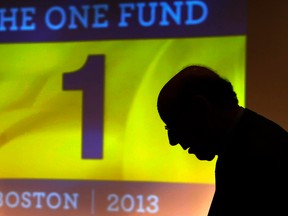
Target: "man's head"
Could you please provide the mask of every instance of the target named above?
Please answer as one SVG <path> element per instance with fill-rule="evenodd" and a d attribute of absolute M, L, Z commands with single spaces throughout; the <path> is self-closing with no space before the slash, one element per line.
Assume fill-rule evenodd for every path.
<path fill-rule="evenodd" d="M 189 66 L 181 71 L 165 84 L 159 95 L 157 104 L 159 115 L 166 125 L 168 132 L 169 141 L 171 145 L 180 144 L 184 150 L 189 149 L 188 152 L 196 155 L 199 160 L 212 160 L 221 150 L 221 141 L 225 132 L 228 128 L 235 111 L 238 107 L 238 101 L 235 93 L 230 83 L 208 68 L 199 66 Z"/>

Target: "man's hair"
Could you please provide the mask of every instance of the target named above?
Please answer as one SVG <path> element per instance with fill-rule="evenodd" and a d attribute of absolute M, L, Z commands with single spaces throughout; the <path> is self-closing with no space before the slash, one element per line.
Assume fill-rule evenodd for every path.
<path fill-rule="evenodd" d="M 178 93 L 179 98 L 185 99 L 188 95 L 200 95 L 204 97 L 213 104 L 220 106 L 224 106 L 224 107 L 232 105 L 238 105 L 238 101 L 236 93 L 234 92 L 232 84 L 227 80 L 222 78 L 211 70 L 207 68 L 198 66 L 190 66 L 181 71 L 187 70 L 192 72 L 194 70 L 209 72 L 209 71 L 213 73 L 213 76 L 203 76 L 195 77 L 191 76 L 190 79 L 188 75 L 184 81 L 183 79 L 183 84 L 180 88 Z"/>
<path fill-rule="evenodd" d="M 222 78 L 216 73 L 210 69 L 206 67 L 198 66 L 190 66 L 183 69 L 170 80 L 162 89 L 159 95 L 158 102 L 158 108 L 160 108 L 159 100 L 161 100 L 161 104 L 165 106 L 169 106 L 174 104 L 174 106 L 189 105 L 191 101 L 189 100 L 194 96 L 202 96 L 207 99 L 210 103 L 220 107 L 228 107 L 238 105 L 238 100 L 236 95 L 230 82 Z"/>

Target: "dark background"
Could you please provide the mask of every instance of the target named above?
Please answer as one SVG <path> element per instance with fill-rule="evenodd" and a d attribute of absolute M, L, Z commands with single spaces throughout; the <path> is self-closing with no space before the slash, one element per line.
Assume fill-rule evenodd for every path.
<path fill-rule="evenodd" d="M 247 49 L 247 72 L 246 107 L 250 108 L 255 111 L 269 118 L 288 130 L 288 53 L 288 2 L 283 0 L 278 1 L 256 0 L 248 0 L 248 26 Z"/>

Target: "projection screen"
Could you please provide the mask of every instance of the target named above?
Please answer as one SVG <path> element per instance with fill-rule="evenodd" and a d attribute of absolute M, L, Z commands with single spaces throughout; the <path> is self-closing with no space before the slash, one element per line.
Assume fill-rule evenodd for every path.
<path fill-rule="evenodd" d="M 0 2 L 0 196 L 0 215 L 44 216 L 137 215 L 150 215 L 165 216 L 186 215 L 203 216 L 207 215 L 214 191 L 214 174 L 215 160 L 211 162 L 200 161 L 177 146 L 170 148 L 164 126 L 157 113 L 156 104 L 158 94 L 163 85 L 183 67 L 194 64 L 208 66 L 231 81 L 237 94 L 241 105 L 245 106 L 245 55 L 246 33 L 246 2 L 225 0 L 145 1 L 40 0 L 16 1 Z"/>

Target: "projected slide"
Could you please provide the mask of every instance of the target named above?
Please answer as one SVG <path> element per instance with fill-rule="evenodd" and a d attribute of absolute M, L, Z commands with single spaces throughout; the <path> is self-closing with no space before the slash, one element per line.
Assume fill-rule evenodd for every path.
<path fill-rule="evenodd" d="M 171 216 L 180 215 L 206 216 L 214 193 L 214 174 L 215 160 L 211 162 L 200 161 L 177 146 L 173 147 L 169 146 L 167 135 L 156 108 L 157 97 L 161 88 L 173 75 L 186 66 L 193 64 L 204 65 L 212 68 L 231 81 L 237 93 L 240 103 L 244 106 L 245 80 L 245 2 L 240 1 L 236 4 L 227 0 L 217 1 L 202 0 L 180 1 L 97 1 L 87 0 L 43 1 L 37 0 L 24 3 L 13 1 L 0 4 L 0 200 L 0 215 L 44 216 L 143 215 Z"/>

